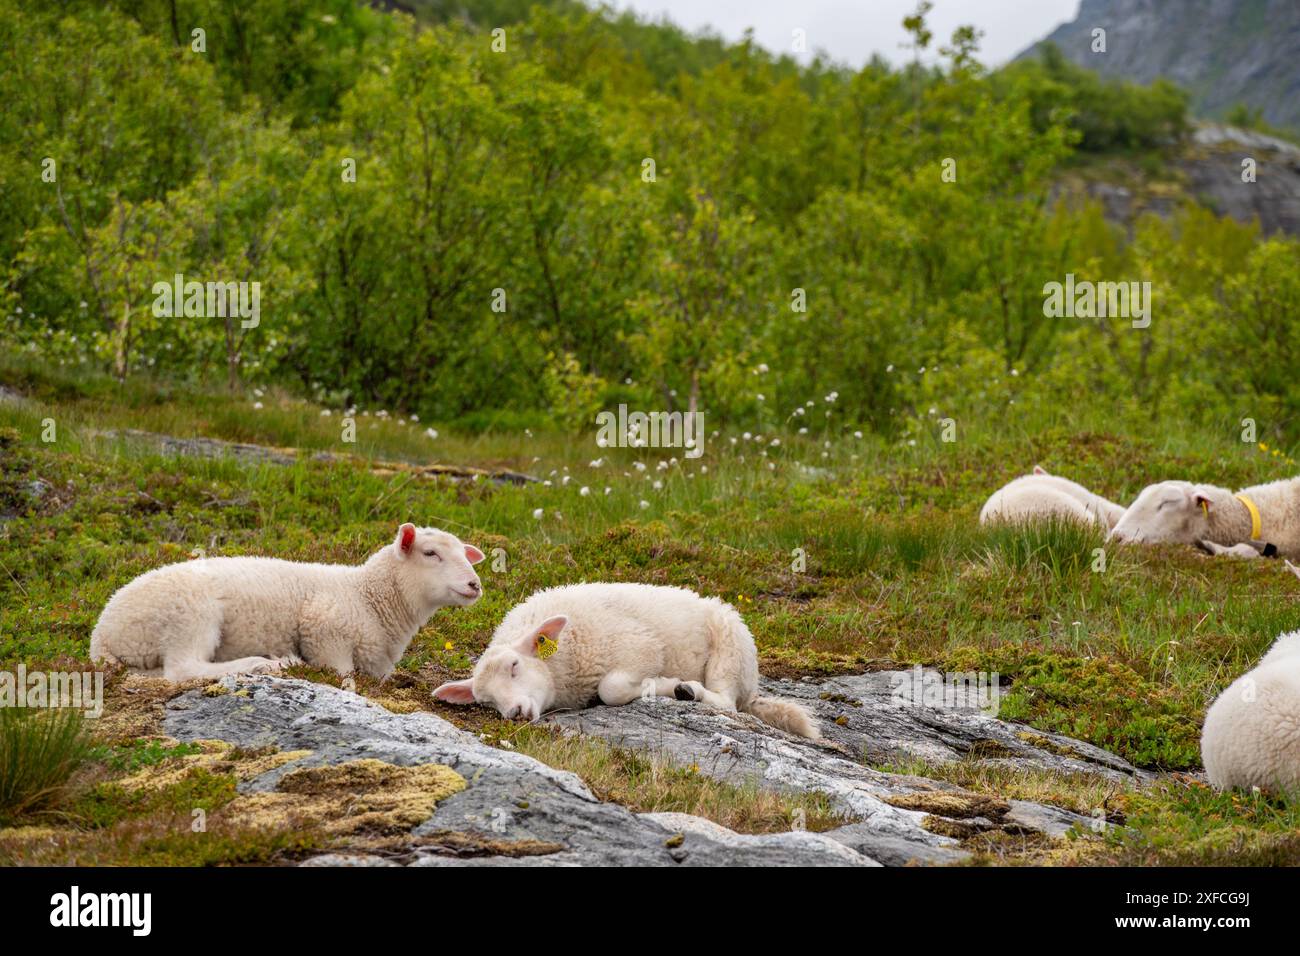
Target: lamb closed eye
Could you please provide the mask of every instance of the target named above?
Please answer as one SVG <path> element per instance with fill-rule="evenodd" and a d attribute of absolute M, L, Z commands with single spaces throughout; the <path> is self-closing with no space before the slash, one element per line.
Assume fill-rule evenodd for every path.
<path fill-rule="evenodd" d="M 435 557 L 441 560 L 441 556 L 434 550 L 430 549 L 423 552 L 425 556 Z"/>

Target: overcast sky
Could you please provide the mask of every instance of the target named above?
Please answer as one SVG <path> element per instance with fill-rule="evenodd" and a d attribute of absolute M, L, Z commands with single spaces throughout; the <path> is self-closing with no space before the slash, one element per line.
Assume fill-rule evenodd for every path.
<path fill-rule="evenodd" d="M 738 40 L 746 27 L 753 27 L 757 42 L 773 51 L 792 52 L 792 30 L 805 29 L 809 50 L 823 49 L 835 60 L 858 68 L 877 52 L 895 64 L 912 58 L 901 46 L 906 40 L 900 21 L 915 9 L 917 0 L 611 0 L 613 6 L 657 18 L 663 15 L 692 32 L 708 25 L 728 40 Z M 937 46 L 947 41 L 956 26 L 971 23 L 984 31 L 980 59 L 992 67 L 1003 63 L 1061 23 L 1074 19 L 1081 0 L 936 0 L 929 21 Z"/>

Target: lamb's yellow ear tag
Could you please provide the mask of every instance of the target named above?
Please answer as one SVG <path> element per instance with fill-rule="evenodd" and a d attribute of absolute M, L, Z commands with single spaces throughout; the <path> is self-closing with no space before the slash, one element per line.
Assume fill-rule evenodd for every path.
<path fill-rule="evenodd" d="M 1202 500 L 1200 503 L 1205 514 L 1208 518 L 1208 503 L 1206 500 Z"/>
<path fill-rule="evenodd" d="M 544 634 L 538 634 L 535 640 L 536 654 L 539 659 L 544 660 L 555 654 L 558 649 L 558 643 L 554 640 Z"/>

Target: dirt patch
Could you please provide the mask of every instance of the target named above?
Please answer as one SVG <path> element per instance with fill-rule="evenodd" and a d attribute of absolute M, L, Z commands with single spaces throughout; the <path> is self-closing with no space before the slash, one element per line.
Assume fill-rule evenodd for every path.
<path fill-rule="evenodd" d="M 182 683 L 171 682 L 159 677 L 150 677 L 126 672 L 119 668 L 109 672 L 105 684 L 104 712 L 94 723 L 95 737 L 103 743 L 123 743 L 142 739 L 163 738 L 162 728 L 165 706 L 168 701 L 186 690 L 201 685 L 201 680 Z"/>
<path fill-rule="evenodd" d="M 405 833 L 431 816 L 438 802 L 466 788 L 466 780 L 450 768 L 436 763 L 403 768 L 370 758 L 336 765 L 305 768 L 290 771 L 279 782 L 275 792 L 250 794 L 235 801 L 227 810 L 239 825 L 279 825 L 292 816 L 304 825 L 334 837 L 370 833 L 386 834 Z"/>
<path fill-rule="evenodd" d="M 888 797 L 885 802 L 902 809 L 922 811 L 945 818 L 962 820 L 977 817 L 1001 820 L 1010 810 L 1010 806 L 1006 801 L 990 796 L 966 792 L 934 791 L 904 794 Z"/>

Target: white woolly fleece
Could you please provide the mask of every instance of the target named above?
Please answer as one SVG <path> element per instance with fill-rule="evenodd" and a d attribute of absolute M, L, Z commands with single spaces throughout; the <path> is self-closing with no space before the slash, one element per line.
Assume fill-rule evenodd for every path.
<path fill-rule="evenodd" d="M 117 662 L 177 681 L 237 673 L 273 671 L 300 660 L 346 674 L 356 669 L 375 677 L 387 677 L 416 633 L 440 606 L 465 606 L 477 601 L 482 587 L 471 565 L 484 558 L 480 551 L 443 531 L 406 524 L 399 528 L 396 541 L 374 553 L 362 566 L 304 563 L 257 557 L 211 558 L 164 566 L 137 577 L 112 595 L 91 635 L 91 660 Z"/>

